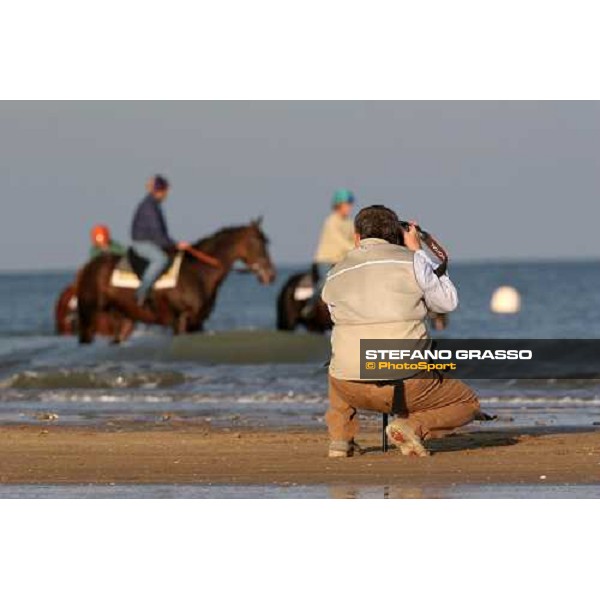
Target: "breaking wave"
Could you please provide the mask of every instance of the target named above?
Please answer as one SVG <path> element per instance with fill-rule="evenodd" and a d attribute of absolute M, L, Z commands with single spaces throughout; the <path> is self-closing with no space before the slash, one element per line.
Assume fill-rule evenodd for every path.
<path fill-rule="evenodd" d="M 58 369 L 46 371 L 25 371 L 14 374 L 0 381 L 0 388 L 7 389 L 32 389 L 36 390 L 51 389 L 128 389 L 134 388 L 152 389 L 173 387 L 184 383 L 186 379 L 183 374 L 175 371 L 122 373 L 100 372 L 89 370 Z"/>

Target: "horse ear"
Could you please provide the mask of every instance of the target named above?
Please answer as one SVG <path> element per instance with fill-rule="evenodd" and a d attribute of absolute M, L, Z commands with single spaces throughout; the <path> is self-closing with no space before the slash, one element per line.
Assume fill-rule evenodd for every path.
<path fill-rule="evenodd" d="M 263 217 L 262 215 L 252 221 L 257 227 L 261 227 L 263 221 Z"/>

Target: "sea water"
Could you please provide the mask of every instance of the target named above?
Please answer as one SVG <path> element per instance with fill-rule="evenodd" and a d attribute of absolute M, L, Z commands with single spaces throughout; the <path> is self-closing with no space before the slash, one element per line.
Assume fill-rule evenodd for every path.
<path fill-rule="evenodd" d="M 64 421 L 82 421 L 116 415 L 153 419 L 166 411 L 187 416 L 200 416 L 222 421 L 234 415 L 282 426 L 320 424 L 326 403 L 326 363 L 329 353 L 327 336 L 275 332 L 276 296 L 287 276 L 296 269 L 284 268 L 273 286 L 261 286 L 253 276 L 232 273 L 223 286 L 204 334 L 175 338 L 167 331 L 142 326 L 123 347 L 113 347 L 103 338 L 91 346 L 79 347 L 75 338 L 54 336 L 53 307 L 58 293 L 75 276 L 73 272 L 0 274 L 0 422 L 25 422 L 44 412 L 56 414 Z M 449 328 L 441 334 L 447 337 L 600 338 L 600 265 L 592 262 L 457 264 L 450 271 L 459 290 L 460 307 L 450 318 Z M 600 383 L 595 380 L 564 379 L 558 380 L 473 382 L 487 409 L 518 421 L 545 419 L 552 423 L 581 426 L 600 421 Z M 496 315 L 489 311 L 489 300 L 495 288 L 510 283 L 522 293 L 523 310 L 517 315 Z"/>

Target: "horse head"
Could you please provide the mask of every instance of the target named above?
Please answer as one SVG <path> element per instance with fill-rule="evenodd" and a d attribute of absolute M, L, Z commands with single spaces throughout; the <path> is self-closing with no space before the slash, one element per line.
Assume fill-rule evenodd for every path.
<path fill-rule="evenodd" d="M 249 225 L 245 227 L 238 246 L 239 258 L 245 263 L 249 270 L 255 274 L 260 283 L 264 285 L 271 284 L 274 280 L 276 276 L 276 271 L 269 254 L 268 247 L 269 241 L 262 229 L 262 216 L 251 221 Z"/>

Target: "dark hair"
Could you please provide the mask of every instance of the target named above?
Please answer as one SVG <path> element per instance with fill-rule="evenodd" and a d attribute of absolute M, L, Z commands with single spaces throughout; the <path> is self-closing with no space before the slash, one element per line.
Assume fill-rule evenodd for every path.
<path fill-rule="evenodd" d="M 395 244 L 400 243 L 400 227 L 397 214 L 391 209 L 382 205 L 373 205 L 362 209 L 356 216 L 354 223 L 356 232 L 361 239 L 370 238 L 379 238 Z"/>
<path fill-rule="evenodd" d="M 169 189 L 169 183 L 167 179 L 163 176 L 159 175 L 155 175 L 154 179 L 153 186 L 154 191 L 163 191 Z"/>

